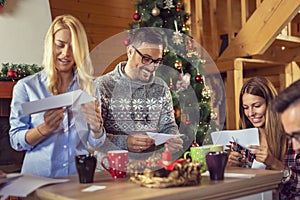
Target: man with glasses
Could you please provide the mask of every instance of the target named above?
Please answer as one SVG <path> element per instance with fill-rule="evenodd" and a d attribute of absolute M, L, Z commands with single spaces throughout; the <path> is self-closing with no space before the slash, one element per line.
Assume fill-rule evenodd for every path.
<path fill-rule="evenodd" d="M 168 87 L 165 82 L 154 74 L 158 67 L 162 64 L 163 48 L 163 40 L 161 34 L 154 28 L 147 28 L 136 29 L 130 40 L 130 44 L 127 47 L 127 61 L 119 63 L 113 71 L 96 79 L 96 88 L 102 96 L 102 113 L 107 134 L 107 143 L 101 147 L 100 152 L 115 149 L 127 149 L 131 154 L 137 154 L 151 152 L 155 150 L 154 140 L 147 135 L 146 132 L 151 132 L 171 134 L 179 134 L 174 115 L 171 95 Z M 183 147 L 183 140 L 179 137 L 168 139 L 164 146 L 171 152 L 179 152 Z"/>
<path fill-rule="evenodd" d="M 275 99 L 273 103 L 273 107 L 275 111 L 281 113 L 281 119 L 284 129 L 286 133 L 286 137 L 288 140 L 288 147 L 286 155 L 285 162 L 286 167 L 283 171 L 283 176 L 282 183 L 279 189 L 280 195 L 280 199 L 294 199 L 295 197 L 300 195 L 300 140 L 300 79 L 292 84 L 278 95 Z"/>

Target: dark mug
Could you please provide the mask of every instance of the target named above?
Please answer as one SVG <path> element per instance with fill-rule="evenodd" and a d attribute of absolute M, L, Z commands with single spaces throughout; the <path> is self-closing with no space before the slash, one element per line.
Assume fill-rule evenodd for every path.
<path fill-rule="evenodd" d="M 224 175 L 225 169 L 228 159 L 228 153 L 224 151 L 219 151 L 221 152 L 208 152 L 206 155 L 206 162 L 209 172 L 211 181 L 212 180 L 224 180 Z"/>
<path fill-rule="evenodd" d="M 96 168 L 97 160 L 95 156 L 91 154 L 87 154 L 83 155 L 79 155 L 75 156 L 75 160 L 77 172 L 78 172 L 79 180 L 80 183 L 93 183 L 95 170 Z"/>

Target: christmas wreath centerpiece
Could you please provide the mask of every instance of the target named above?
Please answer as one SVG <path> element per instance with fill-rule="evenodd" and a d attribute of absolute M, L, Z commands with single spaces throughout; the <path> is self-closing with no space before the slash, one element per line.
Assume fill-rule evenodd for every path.
<path fill-rule="evenodd" d="M 162 155 L 156 154 L 152 155 L 146 160 L 129 160 L 127 167 L 128 174 L 130 175 L 130 181 L 131 181 L 145 187 L 152 188 L 163 188 L 185 186 L 189 186 L 196 185 L 200 184 L 201 180 L 201 170 L 200 170 L 204 163 L 198 163 L 192 162 L 188 159 L 180 159 L 173 161 L 164 162 L 166 161 L 164 153 Z"/>
<path fill-rule="evenodd" d="M 0 0 L 0 11 L 4 6 L 5 8 L 5 6 L 7 2 L 7 0 Z"/>

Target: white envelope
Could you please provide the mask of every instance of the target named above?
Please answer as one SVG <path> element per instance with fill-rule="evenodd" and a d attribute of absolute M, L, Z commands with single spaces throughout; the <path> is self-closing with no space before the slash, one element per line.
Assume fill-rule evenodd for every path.
<path fill-rule="evenodd" d="M 51 109 L 69 106 L 72 105 L 78 105 L 86 103 L 95 100 L 95 98 L 86 93 L 79 89 L 74 91 L 54 96 L 43 99 L 30 102 L 23 103 L 22 106 L 23 111 L 25 115 L 28 115 L 44 111 Z"/>

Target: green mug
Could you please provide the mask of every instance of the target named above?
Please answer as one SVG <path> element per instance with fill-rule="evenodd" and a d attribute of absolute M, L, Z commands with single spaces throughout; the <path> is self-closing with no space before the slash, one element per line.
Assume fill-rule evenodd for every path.
<path fill-rule="evenodd" d="M 209 145 L 204 145 L 205 147 L 209 147 L 210 148 L 210 152 L 219 152 L 224 151 L 224 148 L 222 144 L 213 144 Z"/>
<path fill-rule="evenodd" d="M 205 172 L 207 170 L 206 159 L 206 154 L 210 151 L 210 147 L 204 146 L 201 146 L 197 147 L 192 147 L 189 149 L 191 150 L 184 153 L 184 159 L 187 159 L 187 157 L 189 154 L 193 162 L 201 162 L 203 163 L 203 167 L 201 168 L 201 172 Z"/>

